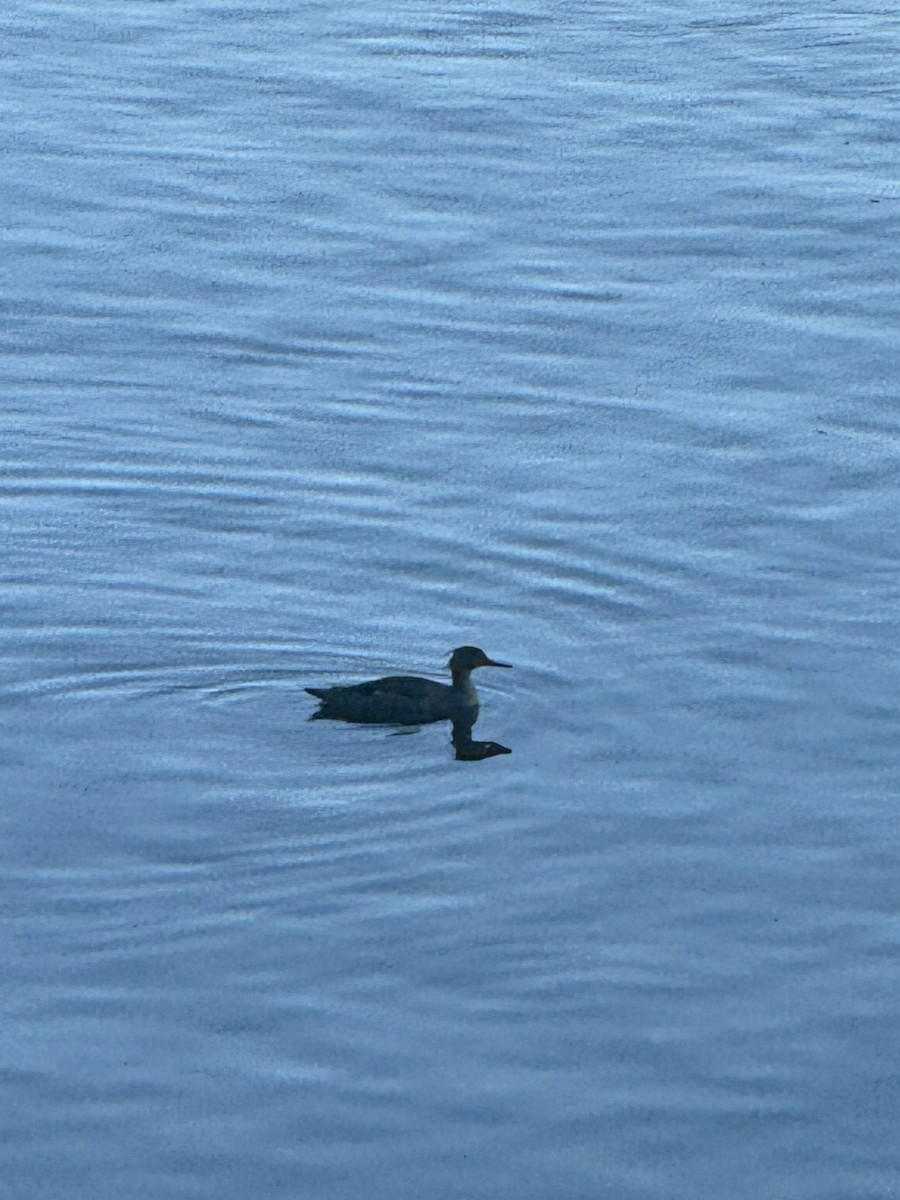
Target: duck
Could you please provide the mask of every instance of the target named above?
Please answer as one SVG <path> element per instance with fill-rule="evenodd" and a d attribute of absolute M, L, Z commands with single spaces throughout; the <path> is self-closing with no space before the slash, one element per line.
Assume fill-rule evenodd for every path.
<path fill-rule="evenodd" d="M 452 652 L 448 663 L 452 681 L 449 685 L 414 676 L 392 676 L 348 686 L 308 687 L 304 690 L 320 700 L 320 706 L 311 719 L 332 719 L 350 722 L 414 725 L 450 719 L 463 719 L 473 724 L 478 711 L 478 696 L 470 674 L 479 667 L 511 668 L 511 664 L 492 660 L 481 648 L 463 645 Z"/>

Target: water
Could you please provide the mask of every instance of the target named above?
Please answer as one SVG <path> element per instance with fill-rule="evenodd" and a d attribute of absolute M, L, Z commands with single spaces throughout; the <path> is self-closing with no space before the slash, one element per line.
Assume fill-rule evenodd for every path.
<path fill-rule="evenodd" d="M 814 5 L 518 3 L 221 4 L 46 0 L 4 14 L 2 442 L 2 762 L 4 1178 L 16 1200 L 351 1197 L 865 1200 L 897 1193 L 897 751 L 897 158 L 893 104 L 900 21 L 877 4 L 829 13 Z M 301 687 L 399 672 L 440 675 L 447 651 L 470 642 L 516 667 L 482 676 L 477 736 L 512 746 L 512 756 L 458 763 L 443 724 L 407 733 L 305 720 L 316 706 Z"/>

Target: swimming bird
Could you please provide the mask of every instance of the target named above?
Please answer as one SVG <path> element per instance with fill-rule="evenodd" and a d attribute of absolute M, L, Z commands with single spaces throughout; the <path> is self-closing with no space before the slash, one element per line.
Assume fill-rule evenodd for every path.
<path fill-rule="evenodd" d="M 455 649 L 448 661 L 453 683 L 448 685 L 413 676 L 393 676 L 352 685 L 304 689 L 322 702 L 312 718 L 341 720 L 360 723 L 419 724 L 448 719 L 463 718 L 474 722 L 478 709 L 478 696 L 470 677 L 474 669 L 486 666 L 510 668 L 511 664 L 493 661 L 478 647 L 465 646 Z"/>

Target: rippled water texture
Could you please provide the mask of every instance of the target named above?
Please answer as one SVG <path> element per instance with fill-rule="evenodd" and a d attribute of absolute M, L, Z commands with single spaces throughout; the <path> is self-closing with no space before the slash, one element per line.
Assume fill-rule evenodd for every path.
<path fill-rule="evenodd" d="M 620 3 L 386 0 L 261 3 L 37 0 L 0 14 L 3 254 L 0 648 L 4 1006 L 2 1178 L 14 1200 L 878 1200 L 898 1194 L 898 627 L 897 14 L 879 5 Z M 446 722 L 406 731 L 315 720 L 304 688 L 407 672 L 442 679 L 447 652 L 469 642 L 516 668 L 478 674 L 483 705 L 475 736 L 511 747 L 512 755 L 458 762 Z"/>

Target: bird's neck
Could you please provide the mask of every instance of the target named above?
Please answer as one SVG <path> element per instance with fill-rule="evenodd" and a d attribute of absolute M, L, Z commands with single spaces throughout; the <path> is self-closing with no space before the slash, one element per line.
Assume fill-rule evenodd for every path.
<path fill-rule="evenodd" d="M 471 700 L 472 703 L 477 703 L 477 694 L 470 677 L 471 673 L 470 669 L 462 668 L 454 668 L 452 671 L 452 686 L 454 691 Z"/>

